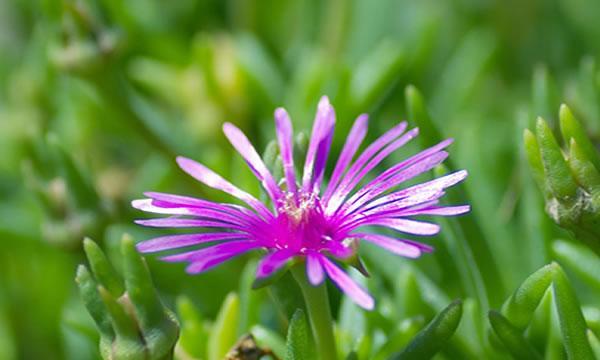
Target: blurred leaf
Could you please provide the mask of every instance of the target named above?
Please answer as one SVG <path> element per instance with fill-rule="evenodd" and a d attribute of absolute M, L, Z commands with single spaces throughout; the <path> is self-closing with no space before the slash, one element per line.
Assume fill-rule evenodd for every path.
<path fill-rule="evenodd" d="M 573 290 L 564 272 L 558 266 L 553 285 L 554 294 L 564 343 L 568 357 L 572 359 L 580 359 L 585 360 L 594 358 L 593 352 L 587 339 L 585 321 L 581 312 L 579 303 Z"/>
<path fill-rule="evenodd" d="M 294 314 L 290 322 L 287 335 L 286 345 L 285 360 L 309 360 L 314 358 L 314 345 L 312 342 L 312 338 L 307 318 L 302 310 L 298 309 Z"/>
<path fill-rule="evenodd" d="M 402 69 L 405 59 L 404 53 L 399 44 L 389 39 L 385 39 L 380 42 L 373 51 L 364 58 L 353 73 L 349 86 L 349 94 L 351 103 L 356 112 L 361 112 L 372 108 L 376 101 L 397 81 L 399 73 Z"/>
<path fill-rule="evenodd" d="M 223 302 L 218 315 L 212 328 L 208 339 L 207 354 L 208 360 L 221 360 L 235 344 L 237 340 L 237 333 L 239 321 L 240 301 L 238 296 L 234 293 L 230 293 Z"/>
<path fill-rule="evenodd" d="M 559 261 L 572 270 L 582 279 L 595 288 L 600 291 L 600 259 L 595 254 L 585 247 L 574 243 L 561 240 L 554 241 L 554 243 L 552 248 Z"/>
<path fill-rule="evenodd" d="M 498 312 L 492 310 L 488 314 L 489 320 L 494 331 L 514 358 L 517 359 L 541 359 L 540 355 L 535 350 L 527 341 L 520 330 L 516 328 L 503 316 Z"/>
<path fill-rule="evenodd" d="M 250 333 L 256 338 L 256 342 L 263 347 L 269 349 L 276 355 L 280 358 L 283 358 L 286 353 L 286 343 L 284 339 L 277 333 L 268 328 L 264 327 L 260 325 L 255 325 L 250 329 Z"/>
<path fill-rule="evenodd" d="M 399 360 L 410 359 L 429 359 L 442 349 L 442 348 L 455 332 L 460 322 L 462 315 L 462 301 L 456 300 L 441 312 L 422 330 L 421 330 L 402 352 L 391 358 Z"/>
<path fill-rule="evenodd" d="M 206 347 L 209 334 L 206 330 L 204 320 L 199 312 L 189 298 L 184 296 L 177 297 L 177 312 L 179 316 L 181 324 L 181 332 L 179 340 L 177 344 L 176 353 L 182 352 L 186 354 L 181 357 L 206 358 Z"/>

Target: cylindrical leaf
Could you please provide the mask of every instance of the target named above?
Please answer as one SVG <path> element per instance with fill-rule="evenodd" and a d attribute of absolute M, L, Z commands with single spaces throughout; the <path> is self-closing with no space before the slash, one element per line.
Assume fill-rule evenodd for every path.
<path fill-rule="evenodd" d="M 572 138 L 578 143 L 581 148 L 582 153 L 584 153 L 586 158 L 593 163 L 596 169 L 600 169 L 600 156 L 594 145 L 590 140 L 581 124 L 574 116 L 570 109 L 566 104 L 562 104 L 559 112 L 560 126 L 564 141 L 569 142 Z"/>
<path fill-rule="evenodd" d="M 207 360 L 221 360 L 234 345 L 237 339 L 237 333 L 239 318 L 239 308 L 240 304 L 239 297 L 234 293 L 230 293 L 225 299 L 218 314 L 210 334 L 207 347 Z"/>
<path fill-rule="evenodd" d="M 491 310 L 488 314 L 490 323 L 494 331 L 509 352 L 510 352 L 514 359 L 520 360 L 541 359 L 540 355 L 535 350 L 526 340 L 520 330 L 515 327 L 503 316 L 499 312 Z"/>
<path fill-rule="evenodd" d="M 564 158 L 560 148 L 551 130 L 542 118 L 538 118 L 536 125 L 536 135 L 539 146 L 545 174 L 548 185 L 555 197 L 562 201 L 566 202 L 573 201 L 577 190 L 577 185 Z"/>
<path fill-rule="evenodd" d="M 113 296 L 117 297 L 123 294 L 124 290 L 122 282 L 111 265 L 103 252 L 97 244 L 92 240 L 88 238 L 84 238 L 84 249 L 93 272 L 99 283 L 110 292 Z"/>
<path fill-rule="evenodd" d="M 579 303 L 573 290 L 563 270 L 557 264 L 557 269 L 553 286 L 557 310 L 559 318 L 564 345 L 569 359 L 586 360 L 592 360 L 595 358 L 586 335 L 586 324 L 581 311 Z"/>
<path fill-rule="evenodd" d="M 288 329 L 286 344 L 285 360 L 309 360 L 314 357 L 312 340 L 307 319 L 304 313 L 300 308 L 294 314 L 290 322 Z"/>
<path fill-rule="evenodd" d="M 428 359 L 435 355 L 452 336 L 456 330 L 460 322 L 462 315 L 462 303 L 459 299 L 452 303 L 440 313 L 428 324 L 426 328 L 419 332 L 406 349 L 392 358 L 397 360 L 418 359 Z"/>

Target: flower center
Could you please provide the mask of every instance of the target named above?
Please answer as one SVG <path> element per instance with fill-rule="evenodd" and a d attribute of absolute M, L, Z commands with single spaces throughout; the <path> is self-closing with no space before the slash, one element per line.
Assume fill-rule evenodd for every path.
<path fill-rule="evenodd" d="M 296 193 L 288 192 L 281 201 L 278 207 L 278 216 L 274 225 L 274 233 L 277 246 L 283 248 L 291 248 L 303 252 L 307 250 L 313 250 L 318 251 L 327 247 L 327 243 L 333 241 L 332 232 L 327 220 L 323 212 L 318 196 L 313 193 L 308 193 L 300 190 Z"/>

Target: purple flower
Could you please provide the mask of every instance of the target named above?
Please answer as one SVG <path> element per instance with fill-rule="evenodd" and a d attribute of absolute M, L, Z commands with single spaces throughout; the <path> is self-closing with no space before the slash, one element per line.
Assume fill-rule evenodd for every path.
<path fill-rule="evenodd" d="M 174 215 L 166 218 L 138 220 L 138 224 L 156 227 L 194 227 L 211 229 L 207 232 L 164 236 L 139 243 L 138 248 L 142 253 L 176 249 L 207 243 L 212 245 L 200 249 L 184 250 L 174 255 L 165 256 L 161 260 L 188 263 L 187 272 L 193 274 L 208 270 L 232 258 L 252 250 L 263 249 L 267 251 L 257 267 L 257 279 L 268 278 L 292 260 L 305 261 L 307 278 L 315 286 L 323 282 L 326 276 L 363 308 L 372 309 L 374 305 L 372 297 L 336 264 L 335 260 L 342 261 L 356 256 L 357 242 L 367 241 L 398 255 L 413 258 L 433 250 L 430 246 L 410 240 L 369 232 L 377 227 L 388 228 L 400 233 L 423 236 L 439 233 L 439 225 L 411 218 L 418 215 L 435 215 L 448 216 L 469 212 L 469 206 L 439 206 L 438 202 L 445 189 L 465 179 L 467 172 L 463 170 L 427 182 L 397 190 L 400 184 L 430 170 L 445 160 L 449 153 L 444 150 L 453 140 L 446 140 L 394 165 L 362 186 L 356 188 L 366 175 L 392 153 L 419 134 L 417 128 L 405 132 L 407 124 L 403 122 L 394 127 L 373 142 L 353 161 L 356 153 L 367 132 L 367 115 L 361 115 L 356 119 L 325 189 L 321 191 L 328 156 L 334 131 L 335 113 L 326 96 L 319 103 L 301 177 L 296 174 L 293 153 L 293 132 L 289 115 L 282 107 L 275 111 L 276 131 L 284 175 L 280 186 L 246 136 L 236 127 L 228 122 L 222 127 L 227 138 L 244 159 L 272 201 L 274 210 L 204 166 L 188 158 L 178 157 L 177 162 L 183 171 L 210 187 L 223 191 L 246 203 L 247 207 L 229 203 L 220 203 L 184 196 L 153 192 L 145 193 L 148 199 L 136 200 L 132 203 L 135 208 L 152 213 Z"/>

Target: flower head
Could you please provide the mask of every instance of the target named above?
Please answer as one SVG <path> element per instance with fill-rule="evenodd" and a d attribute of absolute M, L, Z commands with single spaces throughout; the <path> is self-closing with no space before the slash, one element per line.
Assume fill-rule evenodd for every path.
<path fill-rule="evenodd" d="M 399 185 L 431 169 L 445 160 L 448 155 L 444 150 L 452 141 L 446 140 L 391 167 L 357 189 L 362 180 L 387 157 L 417 135 L 418 129 L 406 131 L 407 123 L 401 122 L 373 142 L 353 161 L 367 131 L 367 115 L 362 115 L 357 118 L 348 136 L 326 187 L 321 189 L 335 124 L 335 113 L 327 97 L 323 97 L 319 104 L 301 176 L 296 173 L 293 152 L 293 132 L 290 119 L 286 111 L 280 108 L 275 111 L 276 131 L 284 177 L 280 185 L 244 134 L 234 125 L 227 123 L 223 126 L 224 133 L 265 189 L 273 204 L 272 209 L 254 197 L 197 162 L 180 156 L 176 161 L 184 171 L 207 186 L 223 191 L 244 202 L 247 206 L 215 202 L 184 196 L 152 192 L 144 194 L 149 198 L 134 201 L 132 206 L 148 212 L 175 215 L 167 218 L 139 220 L 139 224 L 158 227 L 198 227 L 212 229 L 208 232 L 165 236 L 142 242 L 137 247 L 141 252 L 154 252 L 210 243 L 208 247 L 190 250 L 163 257 L 165 261 L 188 262 L 187 273 L 200 273 L 251 250 L 263 249 L 268 252 L 259 263 L 256 275 L 258 279 L 268 278 L 292 260 L 305 261 L 308 280 L 314 285 L 322 283 L 327 276 L 359 305 L 367 309 L 373 309 L 373 298 L 336 264 L 335 260 L 342 261 L 356 255 L 358 242 L 365 240 L 398 255 L 414 258 L 433 249 L 429 246 L 410 240 L 370 232 L 371 227 L 385 227 L 400 233 L 422 236 L 437 234 L 439 225 L 411 218 L 418 215 L 438 215 L 445 216 L 461 214 L 469 211 L 469 206 L 439 206 L 438 202 L 445 189 L 463 180 L 467 175 L 466 171 L 460 171 L 423 183 L 398 190 Z"/>

